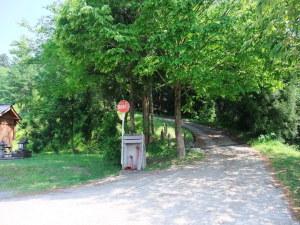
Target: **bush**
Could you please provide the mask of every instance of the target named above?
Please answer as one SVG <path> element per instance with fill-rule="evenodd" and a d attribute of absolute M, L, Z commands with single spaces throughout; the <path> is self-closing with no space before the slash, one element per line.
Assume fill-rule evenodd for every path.
<path fill-rule="evenodd" d="M 117 125 L 119 120 L 117 115 L 115 111 L 110 111 L 104 113 L 101 119 L 101 123 L 97 129 L 96 128 L 94 139 L 93 141 L 97 143 L 98 147 L 105 158 L 112 161 L 116 162 L 120 162 L 120 154 L 121 156 L 120 147 L 121 149 L 120 135 L 117 129 Z"/>
<path fill-rule="evenodd" d="M 263 135 L 263 134 L 259 136 L 257 140 L 260 142 L 265 142 L 273 140 L 277 140 L 278 138 L 275 133 L 271 133 L 269 134 Z"/>
<path fill-rule="evenodd" d="M 217 115 L 218 123 L 226 127 L 245 132 L 249 132 L 250 135 L 256 137 L 262 134 L 264 135 L 273 134 L 279 138 L 289 141 L 293 141 L 297 138 L 299 123 L 299 111 L 297 111 L 297 105 L 299 101 L 297 93 L 299 90 L 297 86 L 290 84 L 283 90 L 276 93 L 264 92 L 258 94 L 254 93 L 243 97 L 235 101 L 221 100 L 217 100 Z"/>

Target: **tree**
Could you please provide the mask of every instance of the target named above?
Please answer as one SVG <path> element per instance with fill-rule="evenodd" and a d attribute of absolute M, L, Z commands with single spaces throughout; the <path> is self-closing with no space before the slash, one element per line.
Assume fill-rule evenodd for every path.
<path fill-rule="evenodd" d="M 248 37 L 243 46 L 243 51 L 256 60 L 252 63 L 247 62 L 248 67 L 252 73 L 262 73 L 261 79 L 265 81 L 275 81 L 281 79 L 280 90 L 268 89 L 264 86 L 274 87 L 271 83 L 260 86 L 260 89 L 249 94 L 244 93 L 240 98 L 230 101 L 223 99 L 218 101 L 218 105 L 219 111 L 218 116 L 220 121 L 225 125 L 246 131 L 252 135 L 268 134 L 273 133 L 282 138 L 289 141 L 294 140 L 296 137 L 299 124 L 299 112 L 298 108 L 299 100 L 299 86 L 296 84 L 299 83 L 299 68 L 297 65 L 299 61 L 299 24 L 297 23 L 299 12 L 299 3 L 295 1 L 284 1 L 278 0 L 270 2 L 268 1 L 260 1 L 252 6 L 253 10 L 258 17 L 249 17 L 247 30 L 239 30 L 243 33 L 247 33 Z"/>
<path fill-rule="evenodd" d="M 259 91 L 263 88 L 275 89 L 282 87 L 281 78 L 285 75 L 273 70 L 274 67 L 266 67 L 270 59 L 265 52 L 264 39 L 256 38 L 261 30 L 257 30 L 256 16 L 252 13 L 256 8 L 256 3 L 252 2 L 248 7 L 242 2 L 224 2 L 206 1 L 200 2 L 167 0 L 169 1 L 149 0 L 142 4 L 136 24 L 140 32 L 140 40 L 145 40 L 145 53 L 138 66 L 139 73 L 143 75 L 152 76 L 160 70 L 165 71 L 165 81 L 174 88 L 175 96 L 175 120 L 177 147 L 179 157 L 184 157 L 185 152 L 181 129 L 181 101 L 182 89 L 193 88 L 199 96 L 206 96 L 212 98 L 219 96 L 233 99 L 242 94 Z M 248 25 L 245 21 L 250 21 Z"/>
<path fill-rule="evenodd" d="M 185 152 L 181 128 L 182 93 L 190 89 L 199 96 L 213 99 L 218 97 L 230 99 L 235 99 L 248 93 L 258 92 L 265 89 L 274 90 L 283 87 L 283 79 L 288 74 L 277 68 L 283 69 L 286 61 L 272 56 L 267 52 L 275 49 L 274 45 L 268 45 L 268 41 L 278 42 L 278 37 L 284 37 L 284 29 L 274 30 L 258 18 L 259 2 L 252 1 L 247 4 L 242 1 L 206 1 L 196 2 L 192 0 L 185 1 L 169 0 L 121 1 L 91 1 L 78 0 L 66 2 L 58 12 L 55 32 L 59 47 L 62 51 L 74 64 L 81 65 L 89 75 L 96 75 L 100 81 L 101 88 L 111 87 L 114 101 L 120 96 L 132 96 L 135 92 L 134 86 L 141 85 L 142 93 L 144 128 L 147 144 L 150 138 L 151 90 L 157 87 L 168 86 L 172 88 L 174 92 L 175 123 L 178 157 L 184 157 Z M 116 93 L 117 84 L 122 84 L 125 88 Z M 272 12 L 267 18 L 271 21 L 274 15 Z M 132 121 L 135 113 L 131 113 Z"/>
<path fill-rule="evenodd" d="M 113 87 L 115 103 L 119 96 L 125 97 L 129 97 L 131 105 L 130 118 L 131 126 L 131 133 L 135 131 L 134 117 L 135 101 L 136 96 L 143 95 L 144 120 L 143 120 L 146 143 L 148 144 L 150 132 L 149 131 L 149 93 L 146 87 L 142 91 L 136 88 L 138 85 L 148 83 L 145 79 L 139 79 L 133 72 L 142 51 L 135 34 L 135 30 L 132 24 L 135 18 L 136 10 L 136 6 L 135 2 L 128 4 L 125 0 L 126 6 L 124 10 L 124 2 L 96 2 L 90 1 L 91 6 L 84 1 L 73 1 L 73 3 L 67 4 L 61 9 L 57 22 L 57 39 L 63 49 L 78 63 L 82 64 L 93 74 L 97 75 L 103 85 L 103 89 L 113 80 L 125 88 L 120 95 L 116 95 L 120 85 Z M 91 40 L 98 43 L 97 45 L 92 45 Z"/>
<path fill-rule="evenodd" d="M 9 67 L 10 65 L 10 61 L 9 57 L 5 54 L 0 54 L 0 67 Z"/>

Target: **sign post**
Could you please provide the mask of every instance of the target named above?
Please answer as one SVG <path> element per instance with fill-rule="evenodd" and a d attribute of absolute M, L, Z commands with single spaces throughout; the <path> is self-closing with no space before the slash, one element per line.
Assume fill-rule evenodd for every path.
<path fill-rule="evenodd" d="M 124 135 L 125 131 L 124 132 L 125 120 L 125 116 L 128 111 L 129 111 L 130 107 L 130 106 L 129 102 L 125 100 L 122 100 L 118 103 L 117 108 L 118 112 L 122 113 L 121 114 L 122 126 L 122 132 L 121 149 L 121 164 L 123 161 L 123 152 L 124 142 L 123 144 L 124 139 Z"/>

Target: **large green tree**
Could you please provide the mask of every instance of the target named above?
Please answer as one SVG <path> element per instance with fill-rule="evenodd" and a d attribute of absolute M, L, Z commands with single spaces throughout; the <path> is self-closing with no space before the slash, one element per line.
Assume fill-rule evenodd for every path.
<path fill-rule="evenodd" d="M 78 1 L 67 1 L 62 7 L 57 16 L 56 33 L 56 39 L 63 51 L 74 63 L 82 65 L 90 74 L 96 74 L 105 86 L 113 80 L 120 84 L 128 84 L 128 88 L 123 89 L 123 93 L 129 94 L 132 101 L 134 92 L 133 83 L 142 85 L 143 92 L 144 132 L 149 143 L 150 125 L 149 117 L 151 110 L 151 91 L 153 87 L 169 86 L 174 89 L 175 121 L 178 157 L 184 157 L 185 151 L 181 128 L 181 107 L 182 92 L 188 89 L 194 90 L 197 95 L 212 98 L 220 97 L 232 99 L 250 92 L 258 92 L 264 89 L 274 90 L 283 86 L 282 80 L 287 74 L 282 70 L 286 62 L 281 58 L 273 57 L 272 52 L 276 50 L 277 42 L 282 44 L 282 39 L 277 37 L 284 37 L 284 29 L 274 29 L 269 24 L 273 21 L 274 13 L 267 12 L 268 23 L 259 18 L 261 2 L 251 1 L 246 4 L 244 1 L 207 1 L 151 0 L 128 2 L 102 1 L 98 2 L 92 1 L 76 0 Z M 280 27 L 281 23 L 275 20 L 276 24 Z M 271 39 L 275 44 L 269 45 Z"/>

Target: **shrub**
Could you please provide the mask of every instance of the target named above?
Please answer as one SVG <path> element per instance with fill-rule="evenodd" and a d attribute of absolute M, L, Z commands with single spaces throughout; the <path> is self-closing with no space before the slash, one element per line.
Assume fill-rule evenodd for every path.
<path fill-rule="evenodd" d="M 225 127 L 231 128 L 245 132 L 249 132 L 250 135 L 256 137 L 262 134 L 264 135 L 275 134 L 278 138 L 282 138 L 288 141 L 292 141 L 296 139 L 298 134 L 299 120 L 299 111 L 297 111 L 297 105 L 299 101 L 297 93 L 299 88 L 291 83 L 284 90 L 274 93 L 266 92 L 258 93 L 260 94 L 255 93 L 242 97 L 236 101 L 222 100 L 217 100 L 217 116 L 218 122 Z"/>
<path fill-rule="evenodd" d="M 120 135 L 117 129 L 118 120 L 119 120 L 117 115 L 115 111 L 109 111 L 104 113 L 101 119 L 101 123 L 95 131 L 94 140 L 92 140 L 98 144 L 98 148 L 106 159 L 116 162 L 120 162 L 120 157 L 121 153 L 120 150 L 121 144 L 120 139 Z"/>

